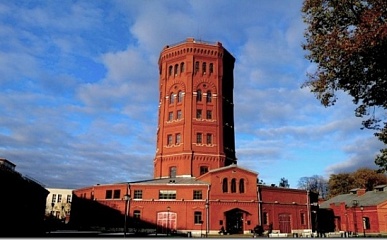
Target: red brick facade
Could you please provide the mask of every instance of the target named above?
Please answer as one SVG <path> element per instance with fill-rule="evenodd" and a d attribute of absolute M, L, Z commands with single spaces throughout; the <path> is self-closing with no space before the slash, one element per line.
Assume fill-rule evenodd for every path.
<path fill-rule="evenodd" d="M 154 161 L 154 179 L 144 181 L 105 185 L 100 185 L 79 189 L 73 192 L 78 198 L 89 199 L 116 210 L 123 215 L 127 206 L 128 217 L 132 218 L 128 228 L 133 228 L 139 220 L 149 224 L 159 232 L 190 232 L 194 234 L 217 234 L 222 226 L 229 233 L 250 233 L 257 225 L 261 225 L 265 230 L 289 233 L 306 229 L 312 229 L 310 197 L 308 191 L 257 185 L 258 173 L 236 166 L 234 126 L 233 91 L 233 73 L 235 58 L 219 43 L 208 43 L 188 38 L 185 42 L 165 47 L 160 54 L 159 63 L 159 89 L 160 93 L 156 153 Z M 125 195 L 129 196 L 128 201 L 124 200 Z"/>

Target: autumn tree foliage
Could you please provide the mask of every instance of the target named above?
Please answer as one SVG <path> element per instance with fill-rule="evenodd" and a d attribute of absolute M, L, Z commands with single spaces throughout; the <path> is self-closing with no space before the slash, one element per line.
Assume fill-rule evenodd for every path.
<path fill-rule="evenodd" d="M 316 71 L 308 74 L 308 79 L 303 86 L 309 87 L 324 106 L 333 106 L 337 98 L 337 93 L 340 89 L 353 97 L 353 101 L 356 105 L 355 116 L 363 118 L 362 127 L 375 130 L 376 137 L 385 144 L 387 144 L 387 122 L 386 118 L 387 98 L 387 0 L 305 0 L 302 9 L 304 21 L 307 25 L 303 47 L 308 52 L 306 58 L 316 64 Z M 375 160 L 381 171 L 387 171 L 387 149 L 381 149 Z"/>
<path fill-rule="evenodd" d="M 349 193 L 351 189 L 359 188 L 363 188 L 367 191 L 373 190 L 374 187 L 378 185 L 387 184 L 387 176 L 384 174 L 368 168 L 361 168 L 356 171 L 351 173 L 344 173 L 334 174 L 330 175 L 330 177 L 328 181 L 329 197 L 333 197 L 337 195 Z"/>

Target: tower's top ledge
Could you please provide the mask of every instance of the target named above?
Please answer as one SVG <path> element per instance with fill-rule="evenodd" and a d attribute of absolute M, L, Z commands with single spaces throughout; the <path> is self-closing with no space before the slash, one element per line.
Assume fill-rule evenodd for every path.
<path fill-rule="evenodd" d="M 206 41 L 200 39 L 198 40 L 191 37 L 189 38 L 188 38 L 184 41 L 179 42 L 171 45 L 166 45 L 163 50 L 168 49 L 166 48 L 176 47 L 176 46 L 188 43 L 195 43 L 207 45 L 217 46 L 222 47 L 222 43 L 218 42 L 214 42 Z"/>

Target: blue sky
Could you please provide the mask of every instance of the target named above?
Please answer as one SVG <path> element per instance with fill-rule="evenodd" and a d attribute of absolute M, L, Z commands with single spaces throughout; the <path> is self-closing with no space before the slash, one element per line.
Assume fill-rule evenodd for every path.
<path fill-rule="evenodd" d="M 369 130 L 360 130 L 362 120 L 355 117 L 351 98 L 342 92 L 335 107 L 324 108 L 309 90 L 301 87 L 306 78 L 306 73 L 315 67 L 303 57 L 307 54 L 301 48 L 305 26 L 302 21 L 301 0 L 243 0 L 213 0 L 169 1 L 165 0 L 81 1 L 14 1 L 0 0 L 0 158 L 6 158 L 17 165 L 16 170 L 39 181 L 48 187 L 77 188 L 98 184 L 148 179 L 153 177 L 153 159 L 155 155 L 158 96 L 158 58 L 163 46 L 183 41 L 188 37 L 214 42 L 219 41 L 236 58 L 234 92 L 237 165 L 256 171 L 264 182 L 278 184 L 282 177 L 288 178 L 291 187 L 296 188 L 300 177 L 319 175 L 326 177 L 333 173 L 353 171 L 360 167 L 376 168 L 373 158 L 383 146 Z"/>

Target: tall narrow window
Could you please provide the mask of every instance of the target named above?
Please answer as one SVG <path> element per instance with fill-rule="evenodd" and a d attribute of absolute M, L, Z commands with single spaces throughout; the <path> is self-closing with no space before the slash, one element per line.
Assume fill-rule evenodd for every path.
<path fill-rule="evenodd" d="M 105 199 L 112 199 L 112 190 L 106 190 Z"/>
<path fill-rule="evenodd" d="M 183 98 L 183 93 L 184 92 L 180 91 L 178 93 L 178 99 L 177 100 L 179 103 L 182 102 Z"/>
<path fill-rule="evenodd" d="M 173 67 L 171 66 L 169 66 L 168 72 L 168 76 L 171 76 L 172 75 Z"/>
<path fill-rule="evenodd" d="M 201 109 L 197 109 L 196 113 L 196 117 L 197 119 L 201 119 L 202 117 L 202 110 Z"/>
<path fill-rule="evenodd" d="M 201 90 L 197 90 L 197 94 L 196 99 L 198 101 L 202 101 L 202 91 Z"/>
<path fill-rule="evenodd" d="M 67 203 L 71 203 L 71 198 L 72 196 L 71 195 L 67 195 L 67 200 L 66 201 Z"/>
<path fill-rule="evenodd" d="M 172 121 L 173 119 L 173 112 L 169 112 L 168 115 L 168 121 Z"/>
<path fill-rule="evenodd" d="M 202 70 L 203 74 L 206 74 L 206 62 L 203 62 L 202 65 Z"/>
<path fill-rule="evenodd" d="M 52 197 L 52 203 L 55 203 L 56 201 L 56 194 L 53 194 Z"/>
<path fill-rule="evenodd" d="M 226 178 L 224 178 L 222 183 L 222 187 L 223 193 L 227 193 L 228 191 L 228 179 Z"/>
<path fill-rule="evenodd" d="M 171 146 L 173 142 L 172 139 L 172 135 L 170 134 L 168 135 L 167 136 L 167 143 L 168 147 L 170 144 Z"/>
<path fill-rule="evenodd" d="M 231 191 L 232 193 L 236 193 L 236 180 L 234 177 L 231 181 Z"/>
<path fill-rule="evenodd" d="M 244 179 L 240 179 L 239 184 L 239 191 L 240 193 L 244 193 L 245 191 L 244 183 Z"/>
<path fill-rule="evenodd" d="M 207 110 L 206 115 L 206 119 L 212 119 L 212 111 L 211 110 Z"/>
<path fill-rule="evenodd" d="M 175 144 L 178 145 L 181 143 L 181 134 L 179 133 L 176 134 Z"/>
<path fill-rule="evenodd" d="M 115 199 L 119 199 L 120 197 L 120 190 L 114 190 L 114 191 L 113 195 L 114 193 L 113 198 Z"/>
<path fill-rule="evenodd" d="M 170 104 L 173 104 L 175 99 L 174 100 L 175 96 L 174 93 L 171 93 L 170 96 Z"/>
<path fill-rule="evenodd" d="M 178 64 L 176 64 L 174 68 L 174 75 L 177 76 L 178 70 Z"/>
<path fill-rule="evenodd" d="M 197 142 L 196 140 L 197 144 L 201 144 L 202 142 L 202 133 L 197 133 Z"/>
<path fill-rule="evenodd" d="M 175 178 L 176 176 L 176 170 L 177 170 L 175 166 L 171 167 L 170 168 L 170 178 Z"/>
<path fill-rule="evenodd" d="M 181 110 L 177 110 L 177 119 L 181 119 L 182 117 L 182 111 Z"/>
<path fill-rule="evenodd" d="M 301 225 L 305 225 L 306 223 L 305 213 L 300 213 L 300 217 Z"/>
<path fill-rule="evenodd" d="M 202 221 L 202 212 L 198 211 L 195 211 L 194 214 L 194 223 L 196 224 L 200 224 L 204 223 Z"/>
<path fill-rule="evenodd" d="M 183 73 L 185 70 L 185 66 L 183 61 L 180 65 L 180 73 Z"/>
<path fill-rule="evenodd" d="M 209 73 L 212 74 L 213 72 L 213 63 L 210 63 L 209 66 Z"/>
<path fill-rule="evenodd" d="M 212 144 L 212 134 L 208 133 L 206 137 L 207 137 L 206 141 L 207 139 L 206 143 L 208 144 Z"/>
<path fill-rule="evenodd" d="M 62 195 L 60 194 L 58 194 L 58 203 L 61 203 L 62 201 Z"/>
<path fill-rule="evenodd" d="M 199 63 L 197 60 L 195 63 L 195 72 L 196 74 L 199 70 Z"/>
<path fill-rule="evenodd" d="M 206 102 L 209 103 L 212 101 L 212 96 L 211 91 L 207 91 Z"/>

